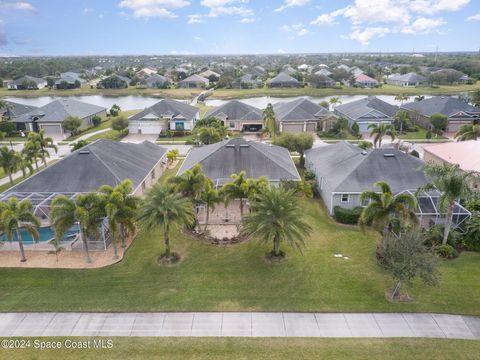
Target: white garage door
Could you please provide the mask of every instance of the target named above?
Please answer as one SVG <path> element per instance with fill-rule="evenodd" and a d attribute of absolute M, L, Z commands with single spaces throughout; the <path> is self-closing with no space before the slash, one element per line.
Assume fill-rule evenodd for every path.
<path fill-rule="evenodd" d="M 303 132 L 304 128 L 304 124 L 302 123 L 283 123 L 282 127 L 282 131 L 285 132 Z"/>
<path fill-rule="evenodd" d="M 136 133 L 141 134 L 153 134 L 157 135 L 161 133 L 162 127 L 161 125 L 139 125 Z"/>
<path fill-rule="evenodd" d="M 40 124 L 40 128 L 45 130 L 45 134 L 50 135 L 62 135 L 63 133 L 61 126 L 62 125 L 54 124 Z"/>

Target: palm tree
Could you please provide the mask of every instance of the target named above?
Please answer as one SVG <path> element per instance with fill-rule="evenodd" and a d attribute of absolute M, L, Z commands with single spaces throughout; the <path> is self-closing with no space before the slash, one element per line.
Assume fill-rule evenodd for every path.
<path fill-rule="evenodd" d="M 409 222 L 413 224 L 418 224 L 418 219 L 414 211 L 417 205 L 416 198 L 406 193 L 402 194 L 394 195 L 388 183 L 380 181 L 373 184 L 381 189 L 381 194 L 374 191 L 364 191 L 360 197 L 360 202 L 369 201 L 369 205 L 364 208 L 359 219 L 359 224 L 362 226 L 369 223 L 377 230 L 382 232 L 384 238 L 387 236 L 391 225 L 394 220 L 398 220 L 403 224 Z"/>
<path fill-rule="evenodd" d="M 195 209 L 195 224 L 199 223 L 197 217 L 198 215 L 197 210 L 197 206 L 200 201 L 202 193 L 205 190 L 206 184 L 209 180 L 203 172 L 200 164 L 196 164 L 195 166 L 190 169 L 185 171 L 183 175 L 179 177 L 173 177 L 168 181 L 173 185 L 176 190 L 182 193 L 184 197 L 187 197 L 193 200 L 193 205 Z"/>
<path fill-rule="evenodd" d="M 118 259 L 118 252 L 117 247 L 118 237 L 118 233 L 120 233 L 122 244 L 122 248 L 126 247 L 125 241 L 126 233 L 127 232 L 131 234 L 135 232 L 135 225 L 134 220 L 136 215 L 137 203 L 137 198 L 131 195 L 132 189 L 132 182 L 129 180 L 125 180 L 115 187 L 107 185 L 102 186 L 99 190 L 99 193 L 105 197 L 105 210 L 109 228 L 114 248 L 114 259 Z"/>
<path fill-rule="evenodd" d="M 408 101 L 410 98 L 411 97 L 405 94 L 400 94 L 394 97 L 395 100 L 401 102 L 399 103 L 403 104 L 403 102 Z"/>
<path fill-rule="evenodd" d="M 35 141 L 34 140 L 34 135 L 32 136 L 29 134 L 35 134 L 33 133 L 29 133 L 28 139 L 25 143 L 24 147 L 22 150 L 23 155 L 30 161 L 35 163 L 35 166 L 38 171 L 39 168 L 38 163 L 38 159 L 43 157 L 42 156 L 42 152 L 41 147 L 39 142 Z"/>
<path fill-rule="evenodd" d="M 12 241 L 14 232 L 16 233 L 18 244 L 19 242 L 20 256 L 20 261 L 24 262 L 27 260 L 25 256 L 22 233 L 22 229 L 24 229 L 30 234 L 34 241 L 38 241 L 39 237 L 38 229 L 40 226 L 40 222 L 33 212 L 33 207 L 31 203 L 27 198 L 19 202 L 14 196 L 4 203 L 0 203 L 0 216 L 2 227 L 5 231 L 6 237 L 9 241 Z"/>
<path fill-rule="evenodd" d="M 99 234 L 99 228 L 105 215 L 105 204 L 102 198 L 96 193 L 89 193 L 79 195 L 73 200 L 63 195 L 56 196 L 51 203 L 50 215 L 50 219 L 55 231 L 55 235 L 58 240 L 62 239 L 66 231 L 72 227 L 78 221 L 80 228 L 80 234 L 83 244 L 85 252 L 85 258 L 87 263 L 91 262 L 88 246 L 88 239 L 93 236 L 97 237 Z"/>
<path fill-rule="evenodd" d="M 210 180 L 206 185 L 205 189 L 202 194 L 201 196 L 201 200 L 204 204 L 206 208 L 206 218 L 204 231 L 206 231 L 208 224 L 209 220 L 210 210 L 214 210 L 216 205 L 221 202 L 221 197 L 219 193 L 213 186 L 212 182 Z"/>
<path fill-rule="evenodd" d="M 459 131 L 455 134 L 455 138 L 459 141 L 473 140 L 477 140 L 480 136 L 480 125 L 476 124 L 465 124 L 460 127 Z"/>
<path fill-rule="evenodd" d="M 11 149 L 9 149 L 5 146 L 0 148 L 0 166 L 9 177 L 10 182 L 13 186 L 14 183 L 13 178 L 13 174 L 21 169 L 24 177 L 26 175 L 25 171 L 28 167 L 31 173 L 33 170 L 30 163 L 25 159 L 21 155 L 21 154 Z"/>
<path fill-rule="evenodd" d="M 267 177 L 263 176 L 262 176 L 257 179 L 249 178 L 246 181 L 246 191 L 247 197 L 250 201 L 254 201 L 258 195 L 259 194 L 263 192 L 269 185 L 269 181 Z"/>
<path fill-rule="evenodd" d="M 390 136 L 392 141 L 396 139 L 396 133 L 394 127 L 390 124 L 381 123 L 379 124 L 373 124 L 373 123 L 368 126 L 368 129 L 371 129 L 370 136 L 374 136 L 373 143 L 374 141 L 375 148 L 377 148 L 377 144 L 380 149 L 383 138 L 385 135 Z"/>
<path fill-rule="evenodd" d="M 155 229 L 159 226 L 163 226 L 163 230 L 165 249 L 164 256 L 170 258 L 171 255 L 169 234 L 172 227 L 178 227 L 191 224 L 194 220 L 194 215 L 190 200 L 182 196 L 182 194 L 175 192 L 172 186 L 156 183 L 146 195 L 140 207 L 138 221 L 140 228 L 144 231 L 151 231 Z"/>
<path fill-rule="evenodd" d="M 414 100 L 416 102 L 421 101 L 425 99 L 425 96 L 423 95 L 419 95 L 415 97 Z"/>
<path fill-rule="evenodd" d="M 240 173 L 231 175 L 232 181 L 223 185 L 221 189 L 221 193 L 224 198 L 225 206 L 228 206 L 229 202 L 236 199 L 240 199 L 240 209 L 241 219 L 243 219 L 243 211 L 244 205 L 243 201 L 248 198 L 249 193 L 248 192 L 247 182 L 245 178 L 246 174 L 245 171 L 241 171 Z"/>
<path fill-rule="evenodd" d="M 444 232 L 442 244 L 446 244 L 447 242 L 453 220 L 453 215 L 456 199 L 465 199 L 472 193 L 469 184 L 475 174 L 472 172 L 465 172 L 461 171 L 458 165 L 453 165 L 445 163 L 440 165 L 436 164 L 426 164 L 423 169 L 425 173 L 431 180 L 431 182 L 420 188 L 419 191 L 426 191 L 437 190 L 441 193 L 437 205 L 440 210 L 446 213 L 444 228 Z"/>
<path fill-rule="evenodd" d="M 339 97 L 333 97 L 329 99 L 329 103 L 331 104 L 332 108 L 332 110 L 334 110 L 336 106 L 341 104 L 342 102 Z"/>
<path fill-rule="evenodd" d="M 45 167 L 46 165 L 46 158 L 51 156 L 48 150 L 49 148 L 54 149 L 55 153 L 59 152 L 58 151 L 58 147 L 54 144 L 54 140 L 50 137 L 45 137 L 45 130 L 41 129 L 38 133 L 32 132 L 29 133 L 29 140 L 38 143 L 40 149 L 39 150 L 39 154 L 41 159 L 44 164 Z"/>
<path fill-rule="evenodd" d="M 398 111 L 395 115 L 394 121 L 394 125 L 398 125 L 398 129 L 401 134 L 403 132 L 404 124 L 409 123 L 410 119 L 410 116 L 408 112 L 406 111 Z"/>
<path fill-rule="evenodd" d="M 270 134 L 270 136 L 274 138 L 276 134 L 276 122 L 275 115 L 272 104 L 270 103 L 269 103 L 263 112 L 263 118 L 265 125 L 268 130 Z"/>
<path fill-rule="evenodd" d="M 255 210 L 243 219 L 242 233 L 252 236 L 266 243 L 273 242 L 272 256 L 279 257 L 282 255 L 280 251 L 280 243 L 283 241 L 289 243 L 292 247 L 298 249 L 301 253 L 304 242 L 304 238 L 308 236 L 312 230 L 309 224 L 304 220 L 305 214 L 292 190 L 286 190 L 280 187 L 271 187 L 264 190 L 256 199 L 252 205 Z"/>

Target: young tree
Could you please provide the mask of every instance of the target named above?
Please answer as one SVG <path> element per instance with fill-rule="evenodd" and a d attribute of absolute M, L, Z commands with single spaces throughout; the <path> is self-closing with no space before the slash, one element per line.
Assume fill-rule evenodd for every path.
<path fill-rule="evenodd" d="M 204 204 L 206 208 L 206 214 L 204 231 L 208 230 L 207 229 L 208 224 L 209 220 L 210 212 L 214 210 L 216 205 L 222 201 L 221 197 L 219 193 L 214 187 L 211 181 L 208 181 L 206 184 L 204 191 L 203 191 L 201 196 L 201 200 Z"/>
<path fill-rule="evenodd" d="M 447 242 L 453 220 L 453 214 L 456 200 L 466 199 L 471 194 L 470 183 L 475 173 L 471 172 L 463 172 L 457 164 L 453 165 L 446 163 L 440 165 L 436 164 L 428 164 L 423 167 L 425 173 L 431 181 L 431 182 L 420 188 L 419 191 L 425 191 L 438 190 L 440 193 L 440 197 L 437 205 L 442 212 L 445 212 L 444 234 L 442 243 L 444 246 Z"/>
<path fill-rule="evenodd" d="M 339 97 L 333 97 L 329 99 L 329 102 L 332 108 L 332 110 L 334 110 L 336 106 L 342 104 L 342 102 Z"/>
<path fill-rule="evenodd" d="M 392 300 L 399 296 L 402 283 L 412 281 L 419 276 L 426 285 L 436 285 L 439 281 L 439 273 L 437 269 L 437 259 L 433 252 L 424 245 L 424 240 L 419 231 L 410 231 L 398 237 L 393 234 L 389 234 L 380 245 L 378 253 L 381 265 L 389 272 L 395 281 L 395 285 L 391 293 Z"/>
<path fill-rule="evenodd" d="M 38 229 L 40 226 L 40 222 L 33 212 L 33 207 L 31 203 L 27 198 L 19 202 L 14 196 L 6 202 L 0 203 L 0 219 L 1 227 L 4 229 L 6 237 L 11 242 L 15 231 L 17 239 L 19 243 L 20 257 L 20 261 L 24 262 L 27 260 L 25 256 L 22 233 L 22 229 L 25 229 L 30 235 L 34 241 L 38 241 L 39 237 Z"/>
<path fill-rule="evenodd" d="M 394 141 L 396 137 L 396 133 L 394 127 L 390 124 L 386 124 L 384 123 L 374 124 L 373 123 L 368 126 L 368 129 L 371 129 L 370 136 L 374 136 L 373 141 L 375 148 L 381 148 L 381 144 L 384 136 L 390 136 L 392 141 Z"/>
<path fill-rule="evenodd" d="M 300 166 L 304 166 L 305 161 L 304 156 L 305 151 L 312 148 L 314 140 L 312 134 L 308 133 L 298 133 L 300 134 L 292 133 L 284 133 L 274 139 L 273 144 L 284 147 L 291 151 L 296 151 L 300 156 Z"/>
<path fill-rule="evenodd" d="M 256 199 L 252 204 L 253 211 L 243 219 L 242 226 L 242 233 L 260 240 L 265 243 L 272 242 L 273 246 L 271 256 L 279 259 L 283 255 L 280 249 L 281 242 L 286 242 L 301 252 L 304 244 L 304 238 L 308 237 L 312 229 L 305 219 L 304 211 L 301 207 L 293 190 L 286 190 L 281 187 L 269 187 L 259 194 Z"/>
<path fill-rule="evenodd" d="M 171 253 L 170 244 L 170 231 L 172 227 L 179 227 L 192 224 L 194 217 L 190 200 L 184 197 L 180 193 L 176 193 L 171 186 L 156 183 L 146 195 L 140 207 L 138 219 L 138 223 L 141 230 L 147 232 L 155 230 L 161 225 L 163 228 L 163 233 L 165 252 L 161 255 L 171 261 L 172 257 L 177 259 L 177 255 Z"/>
<path fill-rule="evenodd" d="M 63 129 L 70 132 L 73 136 L 77 135 L 81 126 L 82 126 L 82 120 L 79 118 L 75 116 L 69 116 L 63 120 L 62 125 Z"/>
<path fill-rule="evenodd" d="M 116 104 L 113 104 L 110 110 L 109 109 L 109 114 L 112 116 L 118 116 L 121 110 L 120 106 Z"/>
<path fill-rule="evenodd" d="M 232 181 L 223 185 L 220 192 L 224 199 L 225 205 L 226 207 L 232 201 L 236 199 L 240 199 L 240 209 L 241 219 L 243 219 L 244 200 L 248 198 L 248 191 L 246 175 L 245 171 L 241 171 L 240 173 L 231 175 Z"/>
<path fill-rule="evenodd" d="M 396 96 L 395 95 L 395 100 L 400 102 L 400 104 L 403 104 L 404 102 L 409 100 L 410 98 L 411 97 L 405 94 L 400 94 Z"/>
<path fill-rule="evenodd" d="M 102 121 L 101 117 L 97 115 L 95 115 L 91 118 L 92 124 L 94 127 L 98 127 L 101 123 Z"/>
<path fill-rule="evenodd" d="M 455 139 L 456 137 L 457 141 L 476 140 L 480 137 L 480 125 L 465 124 L 460 127 L 459 131 L 455 134 Z"/>
<path fill-rule="evenodd" d="M 117 116 L 111 121 L 111 128 L 114 130 L 121 132 L 122 132 L 129 128 L 128 127 L 129 123 L 127 118 L 125 116 L 121 115 Z"/>
<path fill-rule="evenodd" d="M 167 154 L 166 154 L 169 165 L 170 165 L 174 162 L 175 162 L 179 155 L 179 150 L 177 149 L 172 149 L 168 151 Z"/>
<path fill-rule="evenodd" d="M 448 118 L 446 115 L 439 113 L 433 113 L 430 118 L 430 122 L 433 128 L 433 132 L 437 135 L 435 136 L 441 135 L 448 125 Z"/>
<path fill-rule="evenodd" d="M 359 225 L 364 226 L 371 223 L 374 228 L 382 233 L 384 238 L 388 235 L 391 226 L 397 219 L 403 225 L 410 223 L 415 225 L 419 222 L 415 213 L 415 209 L 417 205 L 417 201 L 415 197 L 405 193 L 404 194 L 394 195 L 388 183 L 380 181 L 373 184 L 377 187 L 381 189 L 381 194 L 374 191 L 364 191 L 360 196 L 360 202 L 369 201 L 369 204 L 363 210 L 359 219 Z"/>
<path fill-rule="evenodd" d="M 269 133 L 272 138 L 275 138 L 276 132 L 276 120 L 275 115 L 272 104 L 270 103 L 269 103 L 263 112 L 263 117 L 264 123 Z"/>

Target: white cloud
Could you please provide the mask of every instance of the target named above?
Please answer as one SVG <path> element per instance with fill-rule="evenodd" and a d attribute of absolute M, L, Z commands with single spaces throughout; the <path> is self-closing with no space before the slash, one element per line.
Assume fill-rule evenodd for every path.
<path fill-rule="evenodd" d="M 336 23 L 335 20 L 338 16 L 343 15 L 346 9 L 344 8 L 345 9 L 340 9 L 332 12 L 328 14 L 322 14 L 318 16 L 315 20 L 311 21 L 310 25 L 331 25 Z"/>
<path fill-rule="evenodd" d="M 178 16 L 170 10 L 175 9 L 186 7 L 191 3 L 185 0 L 122 0 L 120 3 L 120 7 L 129 9 L 133 11 L 133 16 L 137 18 L 145 17 L 146 18 L 154 17 L 163 18 L 175 18 Z"/>
<path fill-rule="evenodd" d="M 410 25 L 404 27 L 402 30 L 403 33 L 410 34 L 414 34 L 421 33 L 423 34 L 428 33 L 436 29 L 446 22 L 441 19 L 437 19 L 421 17 L 412 22 Z"/>
<path fill-rule="evenodd" d="M 280 12 L 288 8 L 293 7 L 298 7 L 305 6 L 308 2 L 309 4 L 310 0 L 285 0 L 283 4 L 278 8 L 277 8 L 273 11 L 278 12 Z"/>
<path fill-rule="evenodd" d="M 17 10 L 26 11 L 36 12 L 36 10 L 31 4 L 27 2 L 17 1 L 0 1 L 0 7 Z"/>
<path fill-rule="evenodd" d="M 201 39 L 202 38 L 198 36 L 194 36 L 193 39 L 196 41 L 200 41 Z"/>
<path fill-rule="evenodd" d="M 207 16 L 212 17 L 217 17 L 223 15 L 239 15 L 243 17 L 251 17 L 255 14 L 253 10 L 244 6 L 249 0 L 203 0 L 199 3 L 203 6 L 208 8 L 209 12 Z"/>
<path fill-rule="evenodd" d="M 371 39 L 375 37 L 382 37 L 386 34 L 390 32 L 390 28 L 380 27 L 368 27 L 363 30 L 357 29 L 356 29 L 346 36 L 345 37 L 345 38 L 355 40 L 359 42 L 363 45 L 368 45 Z"/>
<path fill-rule="evenodd" d="M 467 19 L 467 21 L 480 21 L 480 13 L 472 16 L 469 16 Z"/>
<path fill-rule="evenodd" d="M 412 11 L 427 14 L 432 14 L 443 11 L 457 11 L 469 4 L 470 0 L 413 0 L 409 2 L 409 7 Z"/>
<path fill-rule="evenodd" d="M 190 14 L 192 15 L 188 15 L 188 24 L 192 24 L 201 23 L 203 22 L 202 15 L 198 14 Z"/>
<path fill-rule="evenodd" d="M 307 35 L 309 32 L 302 23 L 298 23 L 300 24 L 287 25 L 283 25 L 281 28 L 283 31 L 291 34 L 290 39 L 294 39 L 293 38 Z"/>
<path fill-rule="evenodd" d="M 255 19 L 253 18 L 242 18 L 240 22 L 243 23 L 254 23 L 255 21 Z"/>

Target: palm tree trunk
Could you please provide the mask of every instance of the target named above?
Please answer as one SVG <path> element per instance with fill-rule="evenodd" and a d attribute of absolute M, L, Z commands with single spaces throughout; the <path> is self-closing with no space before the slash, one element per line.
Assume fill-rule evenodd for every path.
<path fill-rule="evenodd" d="M 19 260 L 22 262 L 26 262 L 27 260 L 25 256 L 23 241 L 23 240 L 20 229 L 18 228 L 16 229 L 18 244 L 19 242 L 20 255 L 21 259 Z"/>
<path fill-rule="evenodd" d="M 121 240 L 122 243 L 121 246 L 124 250 L 126 247 L 126 240 L 125 227 L 122 223 L 120 226 Z"/>
<path fill-rule="evenodd" d="M 113 259 L 115 259 L 115 260 L 119 258 L 118 253 L 117 245 L 117 241 L 116 238 L 113 238 L 112 241 L 113 241 L 114 251 L 114 255 Z"/>
<path fill-rule="evenodd" d="M 11 172 L 8 173 L 9 179 L 9 180 L 12 186 L 14 184 L 12 174 Z"/>
<path fill-rule="evenodd" d="M 280 254 L 280 240 L 278 236 L 275 236 L 273 242 L 274 248 L 273 246 L 273 251 L 275 256 L 279 256 Z"/>
<path fill-rule="evenodd" d="M 241 220 L 243 219 L 243 198 L 240 198 L 240 206 Z"/>
<path fill-rule="evenodd" d="M 88 240 L 83 230 L 80 230 L 80 234 L 82 238 L 82 241 L 84 246 L 85 254 L 85 259 L 87 263 L 91 263 L 91 260 L 88 247 Z"/>
<path fill-rule="evenodd" d="M 206 209 L 206 219 L 205 223 L 204 232 L 206 232 L 209 220 L 209 216 L 210 208 L 207 204 Z"/>
<path fill-rule="evenodd" d="M 165 224 L 164 227 L 164 237 L 165 253 L 164 253 L 166 257 L 170 257 L 171 253 L 170 248 L 169 231 L 169 228 L 167 224 Z"/>
<path fill-rule="evenodd" d="M 389 232 L 389 223 L 388 220 L 384 227 L 382 234 L 383 238 L 384 241 L 387 236 Z"/>
<path fill-rule="evenodd" d="M 453 219 L 453 213 L 455 204 L 453 201 L 449 206 L 447 212 L 445 222 L 443 238 L 442 243 L 443 245 L 447 244 L 449 234 L 451 226 Z"/>

